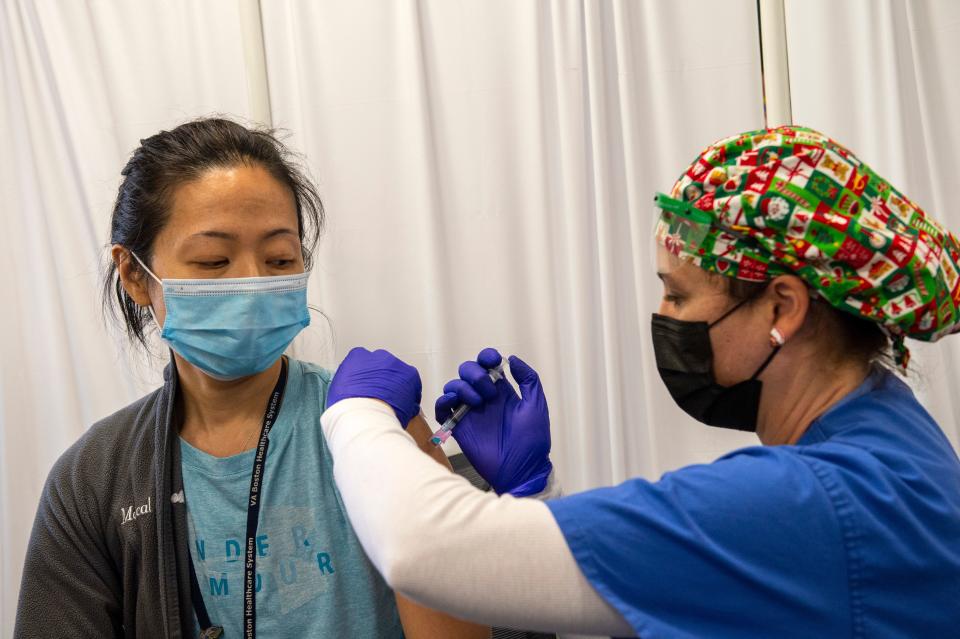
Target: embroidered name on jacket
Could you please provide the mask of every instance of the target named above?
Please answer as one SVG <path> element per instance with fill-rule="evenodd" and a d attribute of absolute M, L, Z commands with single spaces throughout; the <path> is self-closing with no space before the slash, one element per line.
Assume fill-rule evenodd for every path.
<path fill-rule="evenodd" d="M 152 497 L 148 497 L 147 503 L 139 506 L 130 505 L 126 508 L 120 507 L 122 519 L 121 525 L 123 525 L 138 518 L 143 515 L 150 514 L 153 512 L 152 507 Z"/>

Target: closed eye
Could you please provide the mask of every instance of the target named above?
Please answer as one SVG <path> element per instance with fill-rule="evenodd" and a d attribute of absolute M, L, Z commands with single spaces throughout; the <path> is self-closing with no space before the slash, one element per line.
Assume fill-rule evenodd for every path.
<path fill-rule="evenodd" d="M 229 260 L 216 260 L 212 261 L 201 261 L 193 262 L 202 268 L 209 269 L 219 269 L 224 267 L 229 264 Z"/>

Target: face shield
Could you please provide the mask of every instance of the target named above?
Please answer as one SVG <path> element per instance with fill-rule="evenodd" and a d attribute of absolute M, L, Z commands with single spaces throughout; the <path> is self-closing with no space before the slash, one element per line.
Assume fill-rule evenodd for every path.
<path fill-rule="evenodd" d="M 654 198 L 656 224 L 653 235 L 655 245 L 652 253 L 655 271 L 659 273 L 669 273 L 685 263 L 692 263 L 699 266 L 701 251 L 710 231 L 712 218 L 709 213 L 695 208 L 688 203 L 672 198 L 662 193 L 657 193 Z"/>
<path fill-rule="evenodd" d="M 742 248 L 756 243 L 748 234 L 749 228 L 737 225 L 742 220 L 741 199 L 732 197 L 725 201 L 718 199 L 717 210 L 707 212 L 688 203 L 657 192 L 654 199 L 656 224 L 654 235 L 656 246 L 653 254 L 656 260 L 655 268 L 658 273 L 669 273 L 684 264 L 692 264 L 707 272 L 736 277 L 746 280 L 763 281 L 767 279 L 765 269 L 754 268 L 755 260 L 745 259 Z"/>

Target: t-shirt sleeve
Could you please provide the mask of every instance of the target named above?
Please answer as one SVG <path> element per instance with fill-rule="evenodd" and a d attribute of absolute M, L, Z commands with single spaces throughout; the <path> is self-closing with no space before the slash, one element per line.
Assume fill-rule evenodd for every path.
<path fill-rule="evenodd" d="M 788 447 L 745 449 L 708 465 L 691 466 L 665 475 L 658 483 L 632 479 L 616 487 L 594 490 L 547 502 L 579 566 L 594 588 L 628 620 L 641 637 L 731 637 L 750 636 L 809 637 L 813 627 L 817 636 L 845 636 L 851 631 L 845 545 L 833 504 L 808 464 Z"/>

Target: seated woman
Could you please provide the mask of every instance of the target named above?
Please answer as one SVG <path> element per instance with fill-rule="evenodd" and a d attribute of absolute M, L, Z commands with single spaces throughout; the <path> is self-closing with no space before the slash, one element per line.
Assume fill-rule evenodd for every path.
<path fill-rule="evenodd" d="M 111 223 L 112 264 L 105 276 L 105 304 L 117 303 L 131 340 L 146 347 L 145 333 L 154 321 L 173 354 L 161 388 L 96 424 L 56 462 L 43 491 L 26 558 L 14 636 L 111 637 L 255 636 L 286 637 L 486 637 L 490 629 L 462 622 L 396 597 L 369 561 L 348 521 L 332 474 L 332 461 L 319 424 L 331 375 L 317 366 L 281 356 L 294 337 L 309 323 L 305 294 L 312 252 L 324 221 L 321 199 L 273 134 L 221 119 L 204 119 L 144 139 L 124 169 Z M 425 447 L 430 430 L 415 414 L 398 415 Z"/>

